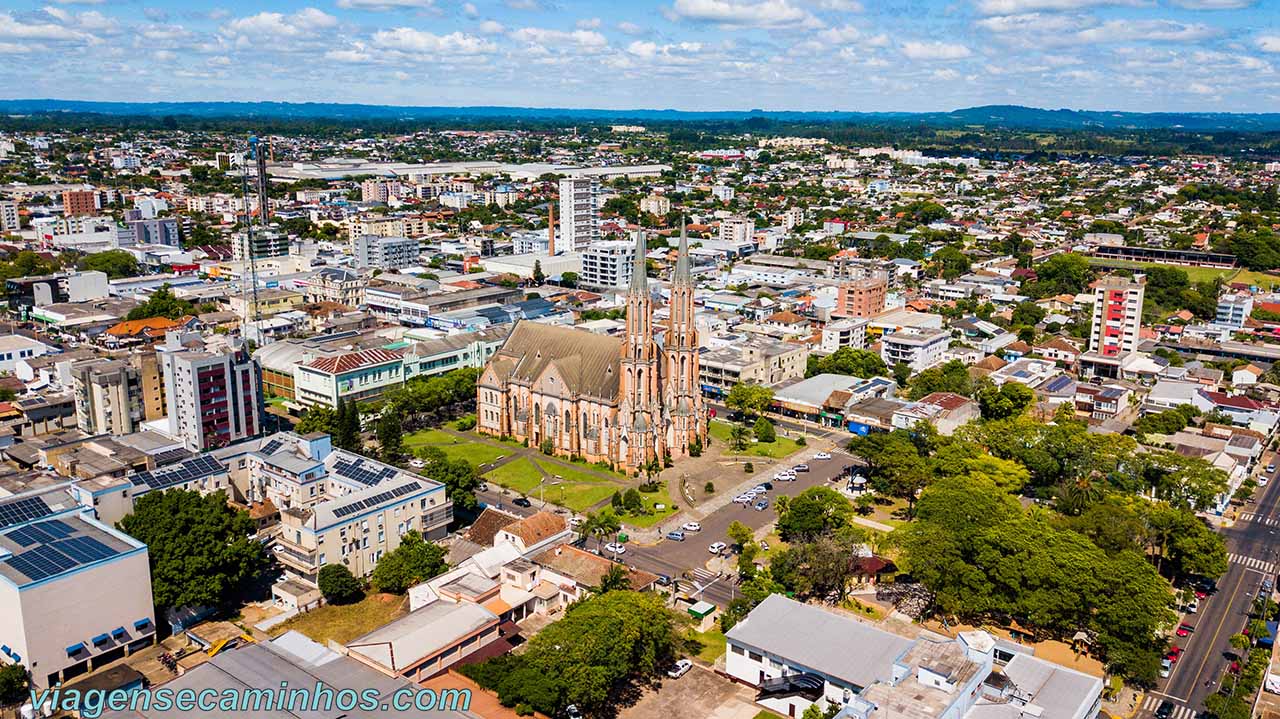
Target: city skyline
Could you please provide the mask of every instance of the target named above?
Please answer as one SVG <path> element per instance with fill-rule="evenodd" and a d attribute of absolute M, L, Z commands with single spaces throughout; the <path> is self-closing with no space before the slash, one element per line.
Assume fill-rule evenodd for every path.
<path fill-rule="evenodd" d="M 48 4 L 0 2 L 0 95 L 10 99 L 40 97 L 110 101 L 174 100 L 340 102 L 400 105 L 483 105 L 619 109 L 933 111 L 988 104 L 1136 111 L 1262 112 L 1275 109 L 1280 98 L 1280 28 L 1274 8 L 1248 0 L 985 0 L 892 4 L 853 0 L 659 0 L 617 4 L 576 0 L 325 0 L 247 4 L 120 3 L 113 0 L 56 0 Z"/>

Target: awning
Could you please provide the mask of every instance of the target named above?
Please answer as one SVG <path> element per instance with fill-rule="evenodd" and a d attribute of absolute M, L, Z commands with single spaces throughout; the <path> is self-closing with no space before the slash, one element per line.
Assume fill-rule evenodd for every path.
<path fill-rule="evenodd" d="M 0 645 L 0 652 L 7 656 L 11 656 L 11 648 L 7 645 Z"/>
<path fill-rule="evenodd" d="M 134 621 L 134 627 L 139 630 L 143 629 L 151 624 L 151 620 L 146 618 Z"/>
<path fill-rule="evenodd" d="M 85 649 L 83 642 L 66 647 L 66 652 L 69 657 L 77 654 Z"/>
<path fill-rule="evenodd" d="M 118 639 L 123 637 L 126 635 L 126 631 L 124 627 L 117 627 L 111 631 L 111 637 Z"/>
<path fill-rule="evenodd" d="M 92 638 L 92 642 L 95 647 L 105 644 L 109 641 L 109 634 L 103 633 Z"/>

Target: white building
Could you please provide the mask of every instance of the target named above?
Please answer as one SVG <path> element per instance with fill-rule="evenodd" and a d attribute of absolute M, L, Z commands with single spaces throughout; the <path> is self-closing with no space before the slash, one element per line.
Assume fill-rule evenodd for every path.
<path fill-rule="evenodd" d="M 601 288 L 625 288 L 629 286 L 633 273 L 635 261 L 635 246 L 632 242 L 624 240 L 599 241 L 589 246 L 582 254 L 582 268 L 580 276 L 580 283 L 586 286 Z"/>
<path fill-rule="evenodd" d="M 42 356 L 50 352 L 50 347 L 38 341 L 22 335 L 0 335 L 0 371 L 13 373 L 19 360 Z"/>
<path fill-rule="evenodd" d="M 722 202 L 728 202 L 734 199 L 736 194 L 734 188 L 726 185 L 716 185 L 711 188 L 711 193 L 714 198 Z"/>
<path fill-rule="evenodd" d="M 640 200 L 639 207 L 641 212 L 652 214 L 659 217 L 664 216 L 671 211 L 671 204 L 670 199 L 663 195 L 652 194 Z"/>
<path fill-rule="evenodd" d="M 9 232 L 17 232 L 20 228 L 20 223 L 17 202 L 6 200 L 0 200 L 0 231 Z"/>
<path fill-rule="evenodd" d="M 857 318 L 849 318 L 828 322 L 822 331 L 821 350 L 826 353 L 833 353 L 842 347 L 851 347 L 857 349 L 862 349 L 866 347 L 866 330 L 868 323 L 867 319 Z"/>
<path fill-rule="evenodd" d="M 922 329 L 906 329 L 884 335 L 881 339 L 881 357 L 890 368 L 903 362 L 909 366 L 914 374 L 941 363 L 951 340 L 950 334 L 944 330 Z"/>
<path fill-rule="evenodd" d="M 388 270 L 414 266 L 419 263 L 420 249 L 418 240 L 404 237 L 388 237 L 364 235 L 354 239 L 354 250 L 357 266 Z"/>
<path fill-rule="evenodd" d="M 754 222 L 749 219 L 741 217 L 731 217 L 721 221 L 719 228 L 719 241 L 729 243 L 751 243 L 755 230 Z"/>
<path fill-rule="evenodd" d="M 591 244 L 601 239 L 599 207 L 600 183 L 595 177 L 561 178 L 559 185 L 559 194 L 560 230 L 556 239 L 557 249 L 564 252 L 582 252 Z"/>
<path fill-rule="evenodd" d="M 1241 329 L 1252 312 L 1254 302 L 1252 295 L 1241 293 L 1228 293 L 1221 296 L 1218 301 L 1215 319 L 1215 323 Z"/>
<path fill-rule="evenodd" d="M 184 345 L 181 333 L 171 332 L 158 351 L 164 379 L 166 406 L 170 434 L 181 439 L 192 452 L 214 449 L 261 433 L 263 413 L 260 366 L 243 345 L 233 346 L 224 339 L 217 343 L 210 341 L 205 352 Z"/>
<path fill-rule="evenodd" d="M 1121 278 L 1109 278 L 1099 282 L 1094 293 L 1093 320 L 1090 339 L 1089 351 L 1105 358 L 1113 358 L 1136 351 L 1138 346 L 1144 290 L 1144 286 Z"/>

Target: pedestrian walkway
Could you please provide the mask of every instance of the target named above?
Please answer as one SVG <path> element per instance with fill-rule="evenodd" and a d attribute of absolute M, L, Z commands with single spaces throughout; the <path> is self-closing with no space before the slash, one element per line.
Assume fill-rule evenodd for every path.
<path fill-rule="evenodd" d="M 1247 557 L 1235 554 L 1229 554 L 1228 559 L 1230 563 L 1238 564 L 1250 569 L 1266 574 L 1273 574 L 1277 571 L 1275 563 L 1251 557 Z"/>
<path fill-rule="evenodd" d="M 1165 699 L 1162 697 L 1154 695 L 1148 695 L 1142 703 L 1142 711 L 1153 713 Z M 1175 704 L 1175 708 L 1170 715 L 1170 719 L 1192 719 L 1196 713 L 1193 709 L 1183 706 Z"/>
<path fill-rule="evenodd" d="M 1249 512 L 1240 514 L 1239 520 L 1256 524 L 1260 524 L 1266 526 L 1280 526 L 1280 519 L 1264 517 L 1255 513 Z"/>

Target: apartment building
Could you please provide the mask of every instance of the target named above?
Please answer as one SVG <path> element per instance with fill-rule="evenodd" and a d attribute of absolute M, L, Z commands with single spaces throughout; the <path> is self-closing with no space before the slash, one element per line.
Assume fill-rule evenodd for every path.
<path fill-rule="evenodd" d="M 90 435 L 106 434 L 115 435 L 126 435 L 138 430 L 145 419 L 142 398 L 141 372 L 124 359 L 97 359 L 74 364 L 71 368 L 77 426 L 83 432 Z"/>
<path fill-rule="evenodd" d="M 944 358 L 944 354 L 950 343 L 951 337 L 947 331 L 938 329 L 908 328 L 881 337 L 881 357 L 890 368 L 902 362 L 909 366 L 914 374 L 941 363 Z"/>
<path fill-rule="evenodd" d="M 304 294 L 296 291 L 279 288 L 266 288 L 244 295 L 240 294 L 232 295 L 227 298 L 230 311 L 241 317 L 259 318 L 271 316 L 296 309 L 304 304 L 305 298 Z"/>
<path fill-rule="evenodd" d="M 724 396 L 738 383 L 749 383 L 771 386 L 788 380 L 802 378 L 805 372 L 809 351 L 808 346 L 759 338 L 750 338 L 736 342 L 731 346 L 701 352 L 700 361 L 700 379 L 702 392 L 709 396 Z"/>
<path fill-rule="evenodd" d="M 560 226 L 556 242 L 557 249 L 566 252 L 583 252 L 592 244 L 601 240 L 599 205 L 600 187 L 599 180 L 593 177 L 561 178 L 559 185 L 559 214 Z"/>
<path fill-rule="evenodd" d="M 418 240 L 403 237 L 368 235 L 363 235 L 354 239 L 354 252 L 357 266 L 388 270 L 399 269 L 416 265 L 420 263 L 420 246 Z"/>
<path fill-rule="evenodd" d="M 1252 312 L 1254 303 L 1252 295 L 1244 293 L 1227 293 L 1219 297 L 1216 312 L 1215 323 L 1235 328 L 1242 328 Z"/>
<path fill-rule="evenodd" d="M 142 219 L 126 221 L 125 227 L 118 232 L 119 244 L 124 245 L 162 245 L 172 247 L 179 247 L 181 243 L 180 238 L 180 228 L 177 218 L 166 218 Z"/>
<path fill-rule="evenodd" d="M 0 231 L 17 233 L 20 229 L 20 217 L 18 211 L 18 206 L 15 201 L 7 200 L 0 200 Z"/>
<path fill-rule="evenodd" d="M 233 261 L 239 263 L 247 262 L 251 259 L 258 260 L 270 258 L 285 257 L 289 255 L 289 240 L 286 234 L 270 229 L 255 228 L 252 232 L 239 232 L 233 237 L 232 248 Z"/>
<path fill-rule="evenodd" d="M 280 551 L 276 557 L 299 579 L 313 583 L 322 565 L 342 562 L 356 577 L 367 577 L 384 554 L 397 548 L 404 534 L 412 530 L 431 540 L 443 537 L 454 513 L 443 484 L 352 453 L 332 448 L 330 436 L 318 433 L 300 437 L 292 433 L 281 433 L 262 440 L 258 448 L 236 457 L 228 453 L 239 448 L 229 448 L 222 461 L 234 464 L 231 481 L 245 483 L 245 492 L 251 501 L 269 500 L 281 509 Z"/>
<path fill-rule="evenodd" d="M 85 189 L 83 190 L 67 190 L 62 193 L 63 213 L 65 217 L 96 214 L 101 208 L 98 193 L 92 190 Z"/>
<path fill-rule="evenodd" d="M 25 666 L 38 690 L 78 676 L 154 643 L 155 623 L 147 546 L 85 514 L 63 486 L 0 498 L 0 662 Z"/>
<path fill-rule="evenodd" d="M 1139 342 L 1144 286 L 1122 278 L 1109 277 L 1099 281 L 1094 292 L 1093 320 L 1090 338 L 1089 351 L 1105 358 L 1113 358 L 1136 351 Z"/>
<path fill-rule="evenodd" d="M 736 196 L 736 192 L 733 187 L 721 184 L 716 184 L 711 189 L 711 195 L 718 201 L 727 203 L 733 200 Z"/>
<path fill-rule="evenodd" d="M 865 318 L 873 317 L 882 313 L 885 307 L 888 284 L 888 274 L 881 272 L 868 272 L 864 276 L 844 282 L 839 286 L 837 302 L 832 315 L 840 317 Z"/>
<path fill-rule="evenodd" d="M 405 379 L 403 369 L 404 350 L 373 348 L 323 356 L 298 365 L 293 373 L 296 402 L 306 406 L 321 405 L 336 408 L 340 399 L 346 402 L 369 401 L 381 396 L 387 388 L 402 385 Z"/>
<path fill-rule="evenodd" d="M 213 449 L 262 433 L 261 368 L 240 341 L 219 337 L 206 343 L 197 338 L 173 332 L 158 350 L 164 379 L 166 406 L 170 433 L 180 438 L 188 449 L 199 452 Z"/>
<path fill-rule="evenodd" d="M 640 200 L 639 209 L 642 213 L 648 213 L 660 217 L 664 216 L 671 211 L 671 203 L 670 199 L 663 195 L 655 194 L 651 194 Z"/>
<path fill-rule="evenodd" d="M 369 179 L 361 182 L 361 197 L 363 202 L 369 202 L 386 203 L 392 197 L 399 196 L 402 191 L 401 184 L 397 182 L 377 179 Z"/>
<path fill-rule="evenodd" d="M 836 320 L 828 323 L 822 328 L 820 349 L 827 354 L 831 354 L 843 347 L 850 347 L 856 349 L 862 349 L 866 347 L 866 331 L 868 323 L 865 319 L 850 318 Z"/>
<path fill-rule="evenodd" d="M 748 218 L 740 217 L 724 218 L 720 223 L 718 231 L 718 240 L 723 243 L 735 244 L 752 243 L 755 230 L 754 222 Z"/>
<path fill-rule="evenodd" d="M 583 286 L 606 289 L 621 289 L 629 286 L 633 273 L 635 262 L 635 243 L 624 240 L 610 240 L 593 243 L 582 252 L 582 267 L 580 275 L 580 282 Z"/>

